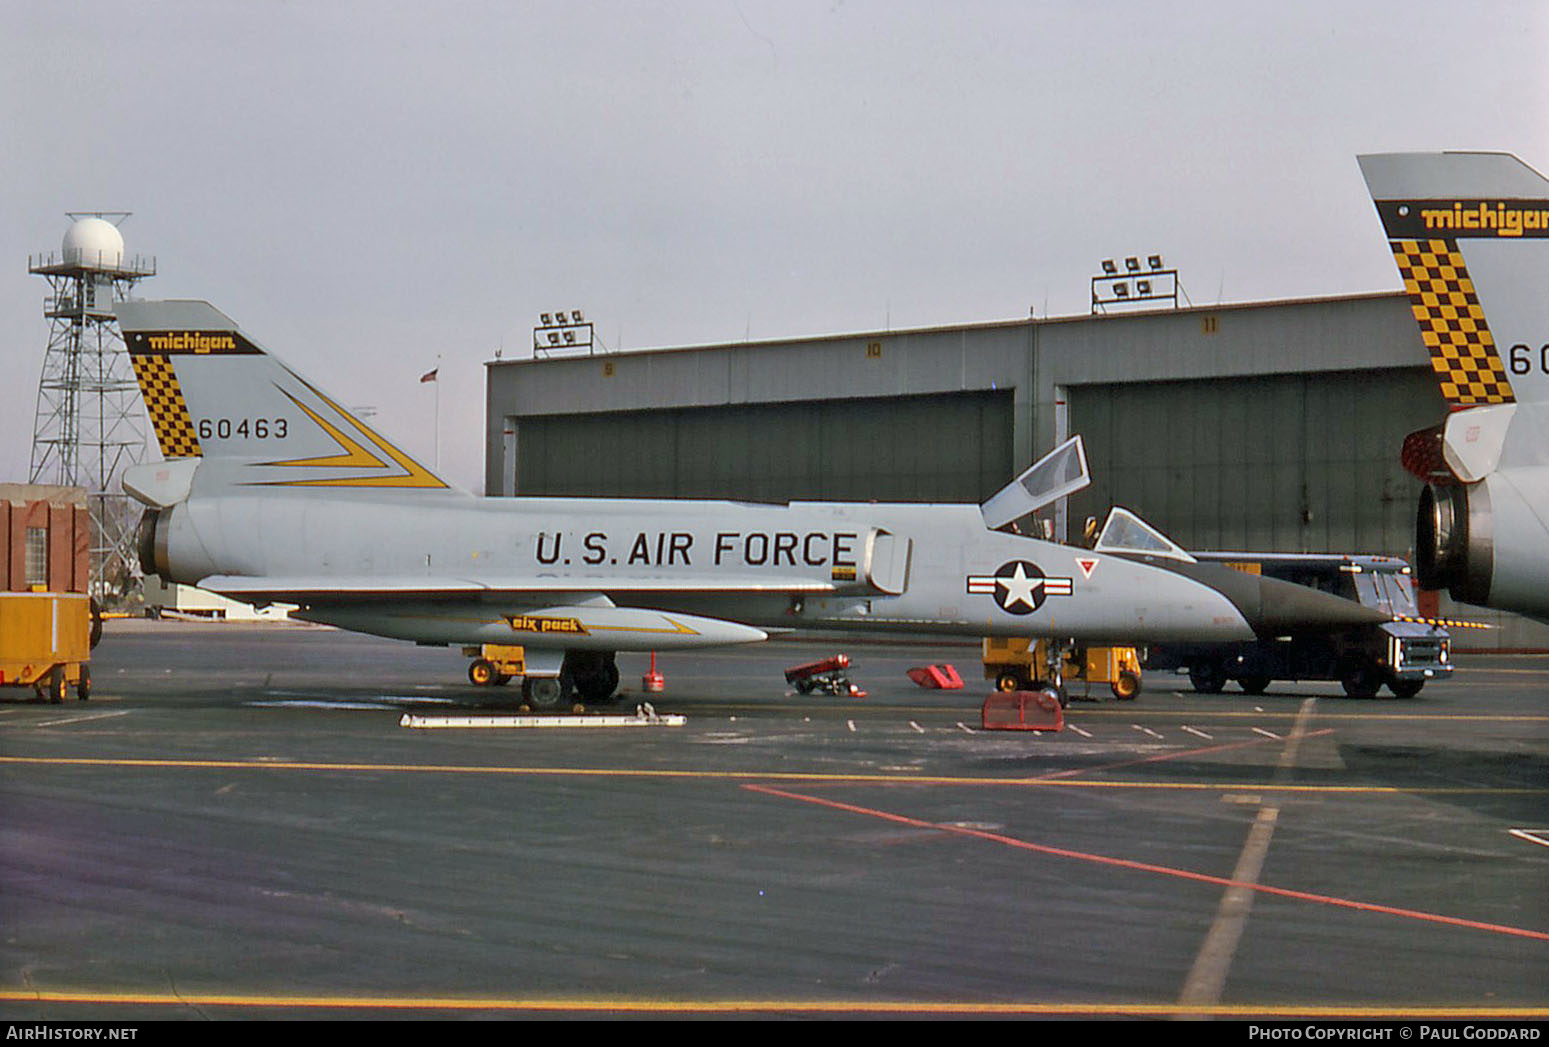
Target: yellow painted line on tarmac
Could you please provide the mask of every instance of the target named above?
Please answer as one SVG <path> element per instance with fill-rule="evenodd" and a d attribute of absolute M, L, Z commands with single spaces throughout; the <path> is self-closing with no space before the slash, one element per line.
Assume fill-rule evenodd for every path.
<path fill-rule="evenodd" d="M 1262 782 L 1133 782 L 1031 777 L 999 778 L 925 775 L 620 768 L 492 766 L 429 764 L 331 763 L 316 762 L 0 756 L 0 766 L 25 766 L 313 772 L 326 773 L 393 773 L 699 780 L 865 784 L 920 784 L 970 786 L 992 786 L 1229 792 L 1250 790 L 1312 794 L 1401 795 L 1549 795 L 1549 786 L 1529 788 L 1446 787 L 1408 788 L 1392 786 L 1271 784 Z"/>
<path fill-rule="evenodd" d="M 1182 1008 L 1177 1003 L 1028 1001 L 1020 1002 L 769 999 L 652 999 L 592 997 L 559 998 L 459 997 L 408 996 L 404 997 L 303 995 L 241 993 L 151 993 L 64 991 L 0 991 L 0 1002 L 137 1006 L 223 1007 L 462 1012 L 750 1014 L 763 1013 L 940 1015 L 1173 1016 L 1183 1013 L 1217 1017 L 1411 1019 L 1541 1019 L 1549 1017 L 1549 1007 L 1492 1007 L 1440 1005 L 1371 1004 L 1363 1005 L 1232 1004 Z"/>

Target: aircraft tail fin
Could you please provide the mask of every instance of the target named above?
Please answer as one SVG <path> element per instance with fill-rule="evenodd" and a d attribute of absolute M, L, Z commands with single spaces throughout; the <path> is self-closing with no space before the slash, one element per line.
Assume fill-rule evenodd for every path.
<path fill-rule="evenodd" d="M 1444 398 L 1453 411 L 1488 405 L 1549 402 L 1549 298 L 1542 290 L 1549 277 L 1549 180 L 1511 154 L 1450 152 L 1366 155 L 1358 159 L 1399 268 Z"/>
<path fill-rule="evenodd" d="M 218 474 L 228 483 L 244 486 L 339 489 L 450 490 L 450 485 L 383 438 L 344 407 L 265 350 L 215 307 L 200 301 L 137 301 L 116 304 L 115 312 L 164 459 L 220 460 Z"/>

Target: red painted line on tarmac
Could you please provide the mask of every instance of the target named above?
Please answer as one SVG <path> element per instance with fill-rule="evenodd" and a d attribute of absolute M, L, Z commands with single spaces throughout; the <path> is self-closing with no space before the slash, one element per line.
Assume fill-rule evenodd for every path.
<path fill-rule="evenodd" d="M 1549 932 L 1470 920 L 1462 918 L 1233 880 L 1228 878 L 1165 866 L 1039 844 L 993 832 L 927 821 L 876 809 L 754 784 L 746 784 L 741 788 L 771 796 L 808 803 L 904 825 L 972 837 L 1036 853 L 1166 876 L 1224 887 L 1237 887 L 1268 895 L 1421 921 L 1549 942 Z"/>

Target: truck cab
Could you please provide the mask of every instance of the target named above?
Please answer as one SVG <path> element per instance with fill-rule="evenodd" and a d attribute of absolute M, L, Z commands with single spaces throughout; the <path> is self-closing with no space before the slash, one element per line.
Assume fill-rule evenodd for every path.
<path fill-rule="evenodd" d="M 1284 636 L 1243 643 L 1179 643 L 1152 646 L 1147 655 L 1147 670 L 1187 672 L 1196 692 L 1219 693 L 1230 680 L 1248 694 L 1261 694 L 1272 681 L 1337 680 L 1350 697 L 1371 698 L 1385 685 L 1396 697 L 1407 698 L 1417 695 L 1427 680 L 1447 677 L 1453 671 L 1448 631 L 1419 617 L 1410 565 L 1400 558 L 1372 555 L 1231 553 L 1194 553 L 1195 559 L 1222 562 L 1236 569 L 1269 576 L 1350 599 L 1395 617 L 1392 622 Z"/>

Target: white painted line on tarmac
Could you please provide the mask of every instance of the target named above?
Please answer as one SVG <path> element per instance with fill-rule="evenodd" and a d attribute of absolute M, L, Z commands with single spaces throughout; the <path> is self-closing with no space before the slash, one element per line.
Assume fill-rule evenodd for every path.
<path fill-rule="evenodd" d="M 1263 728 L 1253 727 L 1252 731 L 1273 740 L 1282 740 L 1280 736 Z"/>
<path fill-rule="evenodd" d="M 1520 829 L 1514 828 L 1509 830 L 1509 835 L 1549 848 L 1549 829 Z"/>
<path fill-rule="evenodd" d="M 118 711 L 79 716 L 60 720 L 40 722 L 31 726 L 38 727 L 50 727 L 85 722 L 126 715 L 133 710 L 122 710 Z"/>
<path fill-rule="evenodd" d="M 1163 739 L 1163 735 L 1149 728 L 1139 724 L 1132 724 L 1132 729 L 1145 733 L 1156 739 Z"/>
<path fill-rule="evenodd" d="M 419 716 L 404 713 L 400 721 L 402 727 L 424 729 L 498 729 L 666 727 L 684 726 L 687 718 L 679 714 L 644 716 L 605 716 L 571 715 L 540 716 L 532 715 L 498 716 Z"/>
<path fill-rule="evenodd" d="M 1206 732 L 1197 729 L 1187 725 L 1182 725 L 1181 730 L 1192 734 L 1205 740 L 1213 740 L 1213 736 Z"/>
<path fill-rule="evenodd" d="M 1073 724 L 1066 723 L 1065 726 L 1069 729 L 1082 736 L 1082 737 L 1089 738 L 1093 737 L 1092 734 Z"/>
<path fill-rule="evenodd" d="M 926 733 L 924 728 L 916 722 L 912 720 L 908 723 L 916 733 L 922 734 Z"/>

